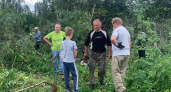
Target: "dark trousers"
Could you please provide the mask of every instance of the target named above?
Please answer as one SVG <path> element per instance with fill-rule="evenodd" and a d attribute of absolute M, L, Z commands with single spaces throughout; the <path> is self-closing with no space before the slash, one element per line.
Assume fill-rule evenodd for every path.
<path fill-rule="evenodd" d="M 69 72 L 71 72 L 73 78 L 74 86 L 74 92 L 77 92 L 78 90 L 78 74 L 77 70 L 76 65 L 75 63 L 69 63 L 63 62 L 64 66 L 64 77 L 66 89 L 70 90 L 69 81 Z"/>
<path fill-rule="evenodd" d="M 138 50 L 139 56 L 139 58 L 144 57 L 145 59 L 145 50 Z"/>
<path fill-rule="evenodd" d="M 98 67 L 98 73 L 99 81 L 102 82 L 103 82 L 106 71 L 105 69 L 106 67 L 106 52 L 100 53 L 95 52 L 91 50 L 90 51 L 90 55 L 89 58 L 90 56 L 89 61 L 89 85 L 95 85 L 96 84 L 96 80 L 94 74 L 96 68 L 96 64 Z"/>
<path fill-rule="evenodd" d="M 35 45 L 35 50 L 38 50 L 39 49 L 40 41 L 37 41 Z"/>

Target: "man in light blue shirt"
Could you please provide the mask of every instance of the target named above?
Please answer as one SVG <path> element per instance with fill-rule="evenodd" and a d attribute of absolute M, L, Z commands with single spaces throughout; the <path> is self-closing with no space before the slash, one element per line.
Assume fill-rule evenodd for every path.
<path fill-rule="evenodd" d="M 130 54 L 131 42 L 130 35 L 128 31 L 125 27 L 122 26 L 122 22 L 121 18 L 117 17 L 112 19 L 113 28 L 113 32 L 111 37 L 112 47 L 112 59 L 111 66 L 112 72 L 112 76 L 115 87 L 115 91 L 118 92 L 126 92 L 126 87 L 123 85 L 124 81 L 125 73 L 129 58 Z"/>

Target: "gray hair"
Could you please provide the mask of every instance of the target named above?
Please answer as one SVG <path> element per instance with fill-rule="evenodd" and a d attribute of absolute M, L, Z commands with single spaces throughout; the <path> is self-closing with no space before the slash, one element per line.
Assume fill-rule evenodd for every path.
<path fill-rule="evenodd" d="M 61 25 L 60 23 L 56 23 L 55 26 L 58 25 L 62 26 Z"/>
<path fill-rule="evenodd" d="M 101 19 L 96 19 L 92 22 L 94 23 L 95 22 L 100 22 L 98 23 L 102 24 L 100 20 Z"/>

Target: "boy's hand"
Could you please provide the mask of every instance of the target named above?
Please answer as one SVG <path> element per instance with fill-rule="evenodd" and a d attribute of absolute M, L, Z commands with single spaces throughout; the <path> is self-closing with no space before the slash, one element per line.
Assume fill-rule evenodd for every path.
<path fill-rule="evenodd" d="M 65 56 L 61 55 L 61 59 L 64 59 L 64 57 Z"/>

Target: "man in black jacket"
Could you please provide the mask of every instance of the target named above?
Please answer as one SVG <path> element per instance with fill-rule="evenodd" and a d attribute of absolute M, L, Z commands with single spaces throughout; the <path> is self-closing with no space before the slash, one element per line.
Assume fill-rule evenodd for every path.
<path fill-rule="evenodd" d="M 107 44 L 109 49 L 108 58 L 110 59 L 112 55 L 111 50 L 111 42 L 107 32 L 102 30 L 101 28 L 102 24 L 100 20 L 98 19 L 94 20 L 93 23 L 94 29 L 91 31 L 89 33 L 85 41 L 85 51 L 84 56 L 88 56 L 88 49 L 89 43 L 91 43 L 89 59 L 89 88 L 92 89 L 94 88 L 94 86 L 96 83 L 94 75 L 94 70 L 95 72 L 96 63 L 98 66 L 98 74 L 99 80 L 101 85 L 104 85 L 104 80 L 106 64 L 106 49 L 105 45 Z"/>

